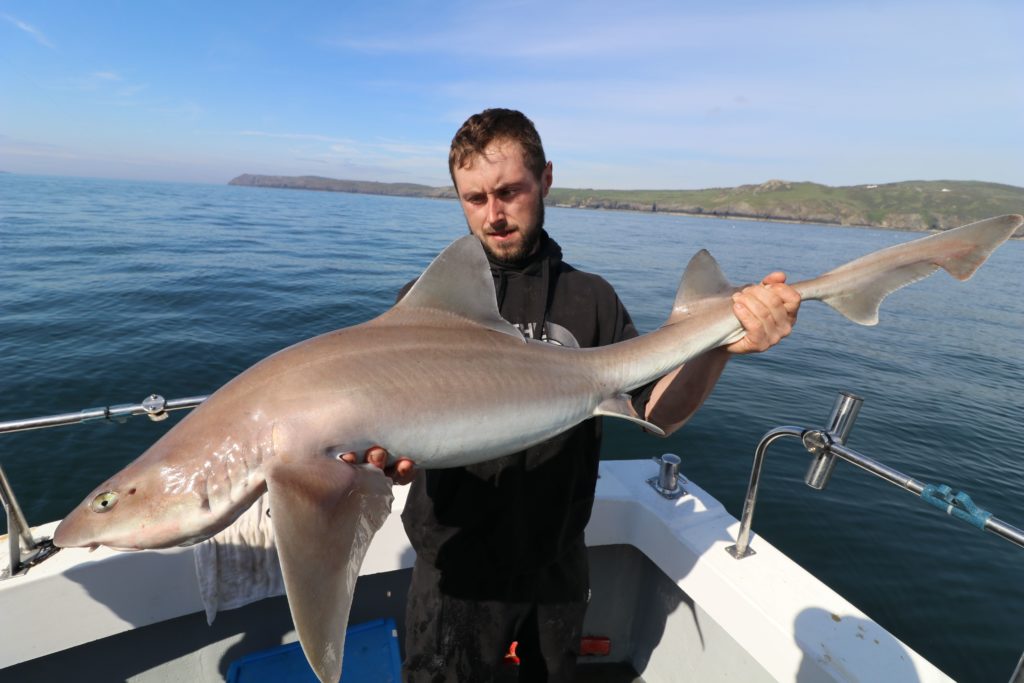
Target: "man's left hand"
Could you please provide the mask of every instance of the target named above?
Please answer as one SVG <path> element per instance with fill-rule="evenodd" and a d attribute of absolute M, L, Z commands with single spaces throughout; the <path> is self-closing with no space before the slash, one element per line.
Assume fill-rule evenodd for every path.
<path fill-rule="evenodd" d="M 415 477 L 415 470 L 413 461 L 405 458 L 399 458 L 389 465 L 390 455 L 385 449 L 379 446 L 373 446 L 364 453 L 364 462 L 379 468 L 397 485 L 408 485 Z M 352 451 L 341 455 L 342 460 L 351 464 L 357 464 L 359 460 L 357 454 Z"/>
<path fill-rule="evenodd" d="M 764 278 L 760 284 L 751 285 L 733 295 L 733 308 L 747 335 L 725 348 L 733 354 L 745 354 L 765 351 L 790 334 L 795 323 L 801 301 L 799 293 L 786 283 L 786 275 L 781 272 L 773 272 Z"/>

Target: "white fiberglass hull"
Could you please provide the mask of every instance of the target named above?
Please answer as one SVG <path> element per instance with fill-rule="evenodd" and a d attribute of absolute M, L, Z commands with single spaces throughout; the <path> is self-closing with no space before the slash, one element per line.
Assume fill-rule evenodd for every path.
<path fill-rule="evenodd" d="M 611 654 L 592 660 L 626 662 L 648 683 L 683 681 L 947 681 L 951 679 L 759 537 L 754 540 L 756 555 L 737 561 L 724 549 L 735 542 L 738 523 L 715 499 L 691 482 L 685 484 L 689 494 L 671 502 L 658 496 L 644 481 L 656 473 L 650 461 L 603 461 L 596 504 L 586 539 L 591 549 L 593 596 L 584 633 L 611 639 Z M 3 636 L 0 640 L 0 680 L 52 680 L 57 667 L 74 680 L 223 681 L 228 661 L 296 637 L 287 622 L 287 608 L 281 598 L 221 613 L 212 627 L 206 627 L 196 576 L 193 547 L 126 553 L 108 550 L 65 549 L 23 575 L 0 581 L 0 612 L 3 616 Z M 393 617 L 401 624 L 404 608 L 388 577 L 402 582 L 414 558 L 399 519 L 407 489 L 396 487 L 395 510 L 376 536 L 361 568 L 360 589 L 372 607 L 360 606 L 359 592 L 352 621 L 359 622 L 359 609 L 379 610 L 370 617 Z M 120 658 L 137 657 L 138 663 L 115 661 L 100 654 L 115 641 Z M 35 529 L 36 537 L 52 534 L 52 524 Z M 95 658 L 107 662 L 98 671 Z"/>

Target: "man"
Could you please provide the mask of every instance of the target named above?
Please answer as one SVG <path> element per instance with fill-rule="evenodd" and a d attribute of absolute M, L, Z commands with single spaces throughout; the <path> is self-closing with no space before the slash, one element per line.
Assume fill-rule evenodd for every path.
<path fill-rule="evenodd" d="M 596 482 L 601 433 L 600 421 L 595 418 L 528 450 L 469 467 L 414 472 L 410 461 L 400 460 L 386 470 L 398 483 L 413 482 L 402 518 L 417 555 L 407 606 L 405 673 L 409 682 L 440 681 L 470 683 L 501 680 L 570 681 L 574 678 L 576 655 L 589 588 L 583 532 L 590 515 Z M 544 199 L 552 186 L 553 172 L 532 122 L 518 111 L 490 109 L 468 118 L 452 140 L 449 169 L 470 230 L 481 241 L 491 265 L 501 315 L 531 338 L 586 347 L 613 343 L 638 335 L 612 287 L 600 277 L 578 271 L 562 261 L 560 248 L 544 229 Z M 765 351 L 791 332 L 801 299 L 778 271 L 734 296 L 734 310 L 747 335 L 728 347 L 711 350 L 634 395 L 637 411 L 670 434 L 684 424 L 710 393 L 732 354 Z M 518 672 L 507 665 L 506 655 L 512 642 L 517 641 Z M 372 448 L 366 459 L 384 468 L 388 453 Z"/>

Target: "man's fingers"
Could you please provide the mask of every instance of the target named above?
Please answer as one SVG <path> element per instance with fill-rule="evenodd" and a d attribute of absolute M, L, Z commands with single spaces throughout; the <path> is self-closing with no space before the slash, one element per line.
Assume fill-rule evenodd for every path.
<path fill-rule="evenodd" d="M 415 477 L 415 465 L 413 461 L 402 457 L 388 466 L 389 452 L 380 446 L 374 446 L 366 450 L 362 461 L 379 468 L 398 485 L 410 484 Z M 360 460 L 356 452 L 348 452 L 339 456 L 341 460 L 351 464 L 358 464 Z"/>
<path fill-rule="evenodd" d="M 371 464 L 379 468 L 384 469 L 387 463 L 388 457 L 387 451 L 378 446 L 374 446 L 366 451 L 366 461 Z"/>
<path fill-rule="evenodd" d="M 791 333 L 800 303 L 799 293 L 785 283 L 785 274 L 781 272 L 774 272 L 765 277 L 760 284 L 747 287 L 733 296 L 735 314 L 746 332 L 746 337 L 728 348 L 735 353 L 748 353 L 766 350 Z"/>
<path fill-rule="evenodd" d="M 411 483 L 415 475 L 414 464 L 411 460 L 405 459 L 401 459 L 396 462 L 394 466 L 390 467 L 388 474 L 396 484 L 402 485 Z"/>

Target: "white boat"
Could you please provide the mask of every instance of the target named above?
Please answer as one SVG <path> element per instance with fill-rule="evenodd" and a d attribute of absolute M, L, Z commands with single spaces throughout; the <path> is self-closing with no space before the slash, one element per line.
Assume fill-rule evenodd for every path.
<path fill-rule="evenodd" d="M 670 465 L 634 460 L 602 462 L 592 518 L 586 532 L 592 570 L 592 597 L 583 633 L 605 653 L 583 656 L 581 680 L 662 683 L 682 681 L 949 681 L 947 675 L 760 537 L 749 543 L 753 553 L 736 552 L 748 532 L 716 499 L 681 474 L 673 478 Z M 223 681 L 233 661 L 296 639 L 284 597 L 271 597 L 220 613 L 208 627 L 199 588 L 195 547 L 136 552 L 67 548 L 0 581 L 0 681 Z M 380 618 L 392 618 L 402 634 L 404 600 L 414 555 L 399 518 L 408 488 L 396 486 L 393 513 L 375 537 L 362 566 L 349 624 Z M 33 539 L 49 538 L 57 522 L 32 528 Z M 8 567 L 12 542 L 6 537 L 0 549 L 0 567 Z M 815 434 L 842 435 L 842 425 L 834 420 L 829 429 Z M 682 488 L 665 496 L 657 484 L 672 488 L 674 480 Z"/>

